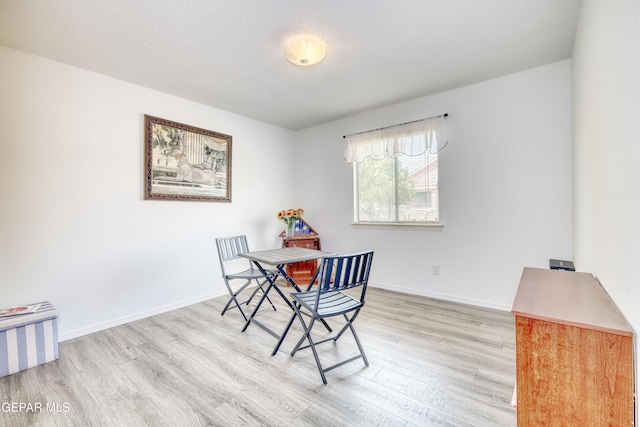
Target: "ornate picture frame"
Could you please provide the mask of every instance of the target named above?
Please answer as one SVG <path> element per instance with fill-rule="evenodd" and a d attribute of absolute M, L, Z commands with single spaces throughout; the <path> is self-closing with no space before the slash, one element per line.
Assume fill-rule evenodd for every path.
<path fill-rule="evenodd" d="M 150 199 L 221 202 L 231 202 L 232 136 L 148 115 L 145 115 L 145 184 L 144 199 Z"/>

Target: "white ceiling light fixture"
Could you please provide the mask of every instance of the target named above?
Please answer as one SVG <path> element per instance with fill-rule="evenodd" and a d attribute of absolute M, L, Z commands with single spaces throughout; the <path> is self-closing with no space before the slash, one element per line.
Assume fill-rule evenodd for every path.
<path fill-rule="evenodd" d="M 316 64 L 324 59 L 326 55 L 326 44 L 318 38 L 313 36 L 303 34 L 292 37 L 285 43 L 284 50 L 284 55 L 287 60 L 293 64 L 304 67 Z"/>

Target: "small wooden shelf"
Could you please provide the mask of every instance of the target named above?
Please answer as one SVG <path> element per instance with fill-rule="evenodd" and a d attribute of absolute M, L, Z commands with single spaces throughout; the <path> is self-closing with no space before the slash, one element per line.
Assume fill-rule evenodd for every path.
<path fill-rule="evenodd" d="M 280 235 L 282 242 L 282 247 L 298 247 L 321 250 L 320 237 L 315 231 L 307 222 L 300 218 L 296 222 L 294 237 L 285 237 L 285 230 Z M 287 274 L 292 277 L 295 282 L 303 287 L 309 283 L 318 266 L 317 260 L 311 260 L 290 264 L 286 267 Z"/>

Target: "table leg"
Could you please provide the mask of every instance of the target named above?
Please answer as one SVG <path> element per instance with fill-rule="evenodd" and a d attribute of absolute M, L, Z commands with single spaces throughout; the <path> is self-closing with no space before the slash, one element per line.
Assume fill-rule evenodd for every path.
<path fill-rule="evenodd" d="M 275 287 L 277 292 L 288 302 L 288 300 L 282 293 L 275 283 L 276 279 L 277 281 L 278 274 L 274 275 L 267 273 L 263 267 L 257 262 L 253 261 L 254 263 L 267 279 L 269 283 L 258 302 L 256 306 L 250 315 L 242 330 L 243 333 L 248 327 L 250 323 L 254 323 L 269 333 L 273 336 L 278 339 L 281 337 L 254 318 L 257 312 L 259 311 L 262 304 L 267 297 L 270 290 Z"/>
<path fill-rule="evenodd" d="M 285 329 L 281 335 L 278 342 L 274 348 L 271 355 L 274 356 L 278 351 L 288 332 L 297 315 L 294 309 L 294 313 L 290 319 Z"/>
<path fill-rule="evenodd" d="M 285 298 L 290 307 L 294 312 L 283 332 L 280 336 L 278 342 L 274 348 L 272 352 L 272 356 L 276 354 L 284 340 L 297 315 L 296 316 L 296 311 L 291 302 L 286 298 Z M 285 271 L 281 267 L 283 266 L 278 266 L 279 271 L 288 282 L 291 285 L 299 292 L 302 291 L 292 278 L 287 275 Z M 316 280 L 320 270 L 320 268 L 317 268 L 309 284 L 306 289 L 306 292 L 310 290 Z M 324 319 L 320 319 L 321 322 L 329 332 L 333 332 L 331 328 Z"/>

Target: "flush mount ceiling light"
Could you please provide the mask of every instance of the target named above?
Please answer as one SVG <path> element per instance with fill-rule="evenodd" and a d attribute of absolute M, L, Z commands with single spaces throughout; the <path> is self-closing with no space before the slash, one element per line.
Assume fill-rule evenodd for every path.
<path fill-rule="evenodd" d="M 284 48 L 284 55 L 287 60 L 292 63 L 299 66 L 310 66 L 319 62 L 325 58 L 326 54 L 326 46 L 323 41 L 315 37 L 308 35 L 299 35 L 293 37 L 286 42 Z"/>

